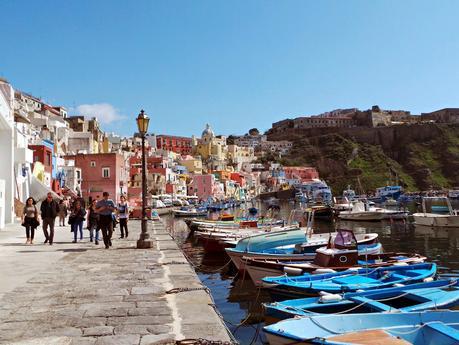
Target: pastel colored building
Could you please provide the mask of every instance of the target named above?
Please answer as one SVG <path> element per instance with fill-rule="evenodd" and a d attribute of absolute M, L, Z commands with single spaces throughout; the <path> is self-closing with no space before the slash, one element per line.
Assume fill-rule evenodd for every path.
<path fill-rule="evenodd" d="M 102 197 L 102 192 L 108 192 L 113 200 L 118 200 L 121 195 L 128 192 L 127 177 L 127 167 L 123 156 L 117 153 L 98 153 L 96 154 L 79 154 L 65 157 L 74 161 L 74 165 L 81 170 L 82 175 L 81 188 L 83 197 L 88 198 Z"/>
<path fill-rule="evenodd" d="M 190 154 L 192 150 L 192 139 L 187 137 L 172 136 L 166 135 L 156 135 L 156 145 L 157 149 L 162 149 L 162 150 L 175 152 L 181 154 Z"/>
<path fill-rule="evenodd" d="M 217 190 L 217 182 L 213 174 L 206 174 L 204 175 L 195 175 L 191 177 L 191 181 L 188 185 L 188 195 L 193 195 L 197 196 L 201 200 L 206 200 L 210 197 L 214 197 Z"/>
<path fill-rule="evenodd" d="M 288 180 L 298 180 L 301 182 L 308 182 L 319 178 L 319 174 L 315 167 L 283 167 L 284 172 L 285 174 L 285 178 Z"/>
<path fill-rule="evenodd" d="M 202 168 L 203 170 L 202 161 L 200 157 L 185 156 L 183 157 L 182 157 L 178 160 L 179 164 L 180 164 L 185 167 L 189 173 L 196 174 L 202 174 Z"/>

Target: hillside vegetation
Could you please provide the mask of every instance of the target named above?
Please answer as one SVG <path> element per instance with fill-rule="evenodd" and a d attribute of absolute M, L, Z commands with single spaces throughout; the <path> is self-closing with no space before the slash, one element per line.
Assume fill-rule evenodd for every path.
<path fill-rule="evenodd" d="M 305 136 L 297 135 L 294 140 L 294 145 L 289 155 L 282 158 L 281 162 L 285 165 L 307 165 L 314 166 L 319 170 L 320 176 L 332 186 L 334 193 L 340 194 L 349 185 L 360 192 L 368 192 L 385 185 L 398 183 L 404 186 L 407 191 L 449 188 L 459 186 L 459 126 L 451 125 L 412 125 L 349 131 L 312 136 Z"/>

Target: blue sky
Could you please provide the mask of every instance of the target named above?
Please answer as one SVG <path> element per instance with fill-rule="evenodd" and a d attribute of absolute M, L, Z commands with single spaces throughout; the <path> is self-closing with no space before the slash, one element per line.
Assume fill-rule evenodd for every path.
<path fill-rule="evenodd" d="M 72 112 L 100 113 L 105 130 L 128 136 L 135 131 L 135 117 L 143 107 L 152 119 L 150 128 L 153 132 L 180 135 L 200 134 L 207 122 L 220 134 L 242 134 L 254 126 L 265 131 L 274 122 L 286 118 L 319 113 L 337 108 L 354 107 L 366 109 L 377 103 L 383 109 L 406 109 L 416 114 L 446 107 L 459 107 L 459 48 L 458 1 L 288 1 L 213 0 L 205 1 L 116 1 L 112 0 L 38 1 L 0 0 L 1 41 L 0 58 L 0 76 L 6 77 L 15 87 L 40 97 L 53 104 L 72 108 Z"/>

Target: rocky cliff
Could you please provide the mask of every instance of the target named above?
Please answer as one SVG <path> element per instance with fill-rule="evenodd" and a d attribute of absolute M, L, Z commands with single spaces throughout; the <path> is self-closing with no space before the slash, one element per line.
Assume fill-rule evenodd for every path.
<path fill-rule="evenodd" d="M 390 183 L 400 183 L 408 190 L 421 190 L 447 188 L 459 186 L 459 125 L 420 124 L 370 128 L 327 129 L 294 130 L 290 132 L 271 134 L 268 140 L 293 140 L 294 144 L 290 154 L 282 159 L 283 165 L 311 165 L 317 167 L 321 175 L 333 188 L 335 193 L 340 193 L 349 184 L 354 188 L 367 192 Z"/>

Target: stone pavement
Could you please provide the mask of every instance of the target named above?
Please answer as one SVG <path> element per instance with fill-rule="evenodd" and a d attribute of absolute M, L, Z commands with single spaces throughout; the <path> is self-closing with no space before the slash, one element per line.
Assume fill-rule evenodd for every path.
<path fill-rule="evenodd" d="M 129 239 L 117 239 L 119 233 L 114 234 L 113 247 L 108 250 L 104 249 L 103 243 L 96 247 L 87 238 L 75 244 L 71 243 L 71 234 L 68 227 L 57 228 L 54 246 L 43 244 L 43 236 L 40 231 L 33 246 L 25 245 L 24 228 L 12 227 L 0 233 L 0 344 L 56 344 L 117 344 L 121 345 L 174 344 L 175 340 L 200 338 L 225 342 L 230 340 L 227 330 L 212 305 L 212 301 L 192 268 L 161 222 L 149 222 L 151 236 L 155 241 L 155 248 L 144 250 L 134 249 L 140 230 L 140 221 L 129 221 Z"/>

